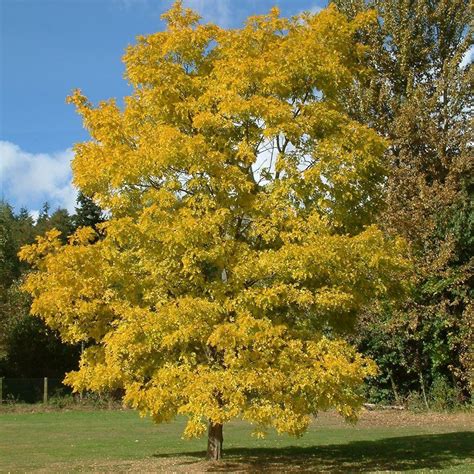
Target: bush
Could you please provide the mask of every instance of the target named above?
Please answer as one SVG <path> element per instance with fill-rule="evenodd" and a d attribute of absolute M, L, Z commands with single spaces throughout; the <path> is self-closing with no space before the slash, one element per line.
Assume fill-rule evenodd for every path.
<path fill-rule="evenodd" d="M 435 411 L 444 411 L 463 408 L 466 405 L 461 402 L 461 393 L 457 388 L 450 385 L 444 376 L 434 380 L 433 384 L 432 384 L 429 396 L 429 404 L 431 409 Z"/>
<path fill-rule="evenodd" d="M 430 411 L 448 411 L 470 409 L 472 405 L 464 401 L 462 395 L 461 390 L 456 387 L 453 387 L 445 377 L 439 377 L 433 381 L 427 395 L 428 406 Z M 406 404 L 408 409 L 417 412 L 426 411 L 427 409 L 423 396 L 420 392 L 413 391 L 409 393 L 406 399 Z"/>

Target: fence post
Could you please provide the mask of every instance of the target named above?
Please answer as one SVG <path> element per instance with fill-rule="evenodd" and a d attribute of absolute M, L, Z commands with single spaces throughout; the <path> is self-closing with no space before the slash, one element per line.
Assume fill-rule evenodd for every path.
<path fill-rule="evenodd" d="M 3 402 L 3 381 L 4 377 L 0 377 L 0 404 L 4 403 Z"/>
<path fill-rule="evenodd" d="M 44 377 L 43 398 L 43 403 L 46 404 L 48 403 L 48 378 L 46 377 Z"/>

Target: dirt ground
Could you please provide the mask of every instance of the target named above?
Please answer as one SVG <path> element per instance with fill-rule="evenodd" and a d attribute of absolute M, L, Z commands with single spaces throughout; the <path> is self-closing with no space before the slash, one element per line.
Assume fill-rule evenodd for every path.
<path fill-rule="evenodd" d="M 364 409 L 361 413 L 359 420 L 353 428 L 384 427 L 430 427 L 447 426 L 459 428 L 459 430 L 466 429 L 474 430 L 474 411 L 444 412 L 421 412 L 417 413 L 406 410 L 368 410 Z M 343 419 L 334 412 L 327 412 L 319 414 L 315 423 L 328 427 L 347 426 Z"/>

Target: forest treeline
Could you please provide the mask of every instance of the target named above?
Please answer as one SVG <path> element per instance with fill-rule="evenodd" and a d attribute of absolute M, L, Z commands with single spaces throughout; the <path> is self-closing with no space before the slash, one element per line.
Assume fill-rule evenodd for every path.
<path fill-rule="evenodd" d="M 17 255 L 22 246 L 33 243 L 35 238 L 54 228 L 60 231 L 64 242 L 77 228 L 85 226 L 94 226 L 104 220 L 104 215 L 91 199 L 80 193 L 77 199 L 77 206 L 73 215 L 61 207 L 51 212 L 48 202 L 44 204 L 36 221 L 25 207 L 16 213 L 10 204 L 4 201 L 0 202 L 0 376 L 30 378 L 47 376 L 60 378 L 68 371 L 77 368 L 81 349 L 80 345 L 70 345 L 62 343 L 57 333 L 46 326 L 42 320 L 30 316 L 31 299 L 20 287 L 25 275 L 29 270 L 29 266 L 20 261 Z"/>
<path fill-rule="evenodd" d="M 403 237 L 409 246 L 413 266 L 405 278 L 412 283 L 408 292 L 400 301 L 380 302 L 363 312 L 350 339 L 360 351 L 376 360 L 380 374 L 367 382 L 367 394 L 372 402 L 402 402 L 415 397 L 428 408 L 443 399 L 444 406 L 471 401 L 473 365 L 473 222 L 472 86 L 473 78 L 471 63 L 465 60 L 472 48 L 471 7 L 468 0 L 437 1 L 427 0 L 333 0 L 334 4 L 351 19 L 362 10 L 375 8 L 379 20 L 371 27 L 360 32 L 359 40 L 366 49 L 360 75 L 344 92 L 333 99 L 351 118 L 371 127 L 387 140 L 384 204 L 376 220 L 386 234 Z M 15 256 L 21 246 L 32 242 L 35 237 L 54 227 L 66 236 L 82 225 L 94 225 L 104 217 L 90 198 L 80 195 L 76 214 L 71 216 L 61 208 L 51 214 L 46 206 L 35 223 L 25 208 L 16 215 L 7 203 L 1 203 L 0 240 L 1 277 L 0 298 L 0 369 L 4 375 L 25 376 L 59 375 L 77 365 L 79 348 L 64 345 L 40 320 L 28 316 L 29 298 L 18 289 L 28 267 Z"/>
<path fill-rule="evenodd" d="M 410 246 L 413 263 L 413 286 L 410 295 L 396 307 L 372 308 L 361 318 L 355 340 L 362 351 L 376 358 L 382 373 L 373 385 L 378 397 L 394 399 L 407 396 L 411 392 L 419 393 L 424 404 L 429 405 L 429 392 L 439 392 L 440 398 L 458 397 L 466 400 L 472 391 L 473 361 L 473 332 L 474 318 L 472 300 L 473 267 L 472 252 L 474 242 L 472 124 L 473 75 L 471 61 L 466 59 L 472 55 L 471 5 L 469 1 L 393 0 L 334 0 L 335 4 L 350 18 L 363 9 L 376 8 L 378 23 L 361 38 L 368 49 L 367 59 L 368 73 L 365 81 L 357 82 L 339 100 L 352 117 L 372 127 L 389 140 L 386 156 L 389 169 L 386 185 L 385 207 L 377 220 L 387 233 L 403 236 Z"/>

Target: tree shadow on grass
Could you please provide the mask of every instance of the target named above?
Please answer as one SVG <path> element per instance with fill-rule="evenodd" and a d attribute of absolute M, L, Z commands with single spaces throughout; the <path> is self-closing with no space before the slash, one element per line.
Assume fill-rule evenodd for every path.
<path fill-rule="evenodd" d="M 207 470 L 227 472 L 233 471 L 314 472 L 326 471 L 335 472 L 385 471 L 389 470 L 402 471 L 412 469 L 441 469 L 467 463 L 474 461 L 474 432 L 456 432 L 450 433 L 387 438 L 373 441 L 355 441 L 344 444 L 304 447 L 293 446 L 281 448 L 234 448 L 224 449 L 224 460 L 218 463 L 207 463 L 208 467 L 201 464 L 200 470 Z M 192 464 L 203 460 L 205 452 L 154 455 L 159 458 L 185 456 L 188 460 L 182 464 Z"/>

